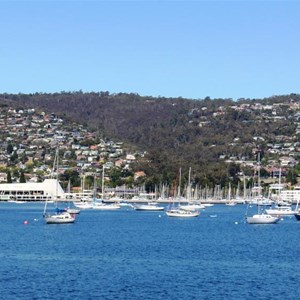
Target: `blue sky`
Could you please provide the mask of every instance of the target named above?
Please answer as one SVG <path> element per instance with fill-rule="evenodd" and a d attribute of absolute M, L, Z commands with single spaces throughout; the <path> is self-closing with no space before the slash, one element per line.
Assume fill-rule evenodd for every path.
<path fill-rule="evenodd" d="M 209 96 L 213 98 L 259 98 L 292 93 L 300 93 L 299 71 L 300 67 L 300 2 L 295 1 L 128 1 L 28 1 L 0 1 L 0 92 L 22 93 L 73 91 L 108 91 L 112 93 L 129 92 L 152 96 L 181 97 L 199 99 Z"/>

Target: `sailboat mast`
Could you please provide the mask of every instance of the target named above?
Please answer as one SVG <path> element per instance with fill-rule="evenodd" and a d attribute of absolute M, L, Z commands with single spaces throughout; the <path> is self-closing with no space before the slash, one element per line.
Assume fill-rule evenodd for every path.
<path fill-rule="evenodd" d="M 191 199 L 191 166 L 189 169 L 188 185 L 188 201 L 192 200 Z"/>
<path fill-rule="evenodd" d="M 104 166 L 103 164 L 102 177 L 102 200 L 104 200 Z"/>
<path fill-rule="evenodd" d="M 178 194 L 179 199 L 181 196 L 181 169 L 180 167 L 179 174 L 179 179 Z"/>

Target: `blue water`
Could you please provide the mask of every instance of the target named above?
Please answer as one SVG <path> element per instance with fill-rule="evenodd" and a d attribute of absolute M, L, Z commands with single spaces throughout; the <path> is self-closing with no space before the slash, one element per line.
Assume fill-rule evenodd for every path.
<path fill-rule="evenodd" d="M 82 211 L 74 224 L 60 225 L 46 225 L 40 219 L 43 208 L 43 204 L 24 204 L 0 203 L 0 299 L 296 299 L 299 293 L 298 288 L 300 250 L 300 223 L 293 217 L 286 218 L 275 225 L 250 225 L 243 222 L 246 207 L 242 205 L 231 207 L 220 205 L 205 209 L 198 218 L 188 219 L 169 218 L 162 212 L 140 212 L 124 209 L 117 211 Z M 28 225 L 23 223 L 28 219 Z"/>

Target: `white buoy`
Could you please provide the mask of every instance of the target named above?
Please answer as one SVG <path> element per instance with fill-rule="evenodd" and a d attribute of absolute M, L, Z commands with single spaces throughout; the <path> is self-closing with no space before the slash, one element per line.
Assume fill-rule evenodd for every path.
<path fill-rule="evenodd" d="M 236 226 L 238 223 L 239 222 L 235 222 Z"/>

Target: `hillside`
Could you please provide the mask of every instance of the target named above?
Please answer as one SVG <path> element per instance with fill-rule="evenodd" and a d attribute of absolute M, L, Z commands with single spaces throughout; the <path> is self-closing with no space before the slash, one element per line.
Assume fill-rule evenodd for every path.
<path fill-rule="evenodd" d="M 16 107 L 38 107 L 46 111 L 55 113 L 67 119 L 81 123 L 98 132 L 103 137 L 115 138 L 124 142 L 134 148 L 147 151 L 148 155 L 136 165 L 136 169 L 143 169 L 147 175 L 152 184 L 156 182 L 172 182 L 176 177 L 181 166 L 186 178 L 189 167 L 192 167 L 195 182 L 225 185 L 229 178 L 235 177 L 242 165 L 241 161 L 256 160 L 256 154 L 258 150 L 262 153 L 265 163 L 273 157 L 276 161 L 286 152 L 274 153 L 270 152 L 271 145 L 281 142 L 296 144 L 298 136 L 297 129 L 300 112 L 300 96 L 295 94 L 261 99 L 241 99 L 235 102 L 230 99 L 213 99 L 194 100 L 178 98 L 163 98 L 143 97 L 136 94 L 110 94 L 106 92 L 94 93 L 68 92 L 51 94 L 10 95 L 6 94 L 0 95 L 1 101 L 8 101 Z M 293 156 L 298 156 L 298 152 L 294 151 Z"/>

